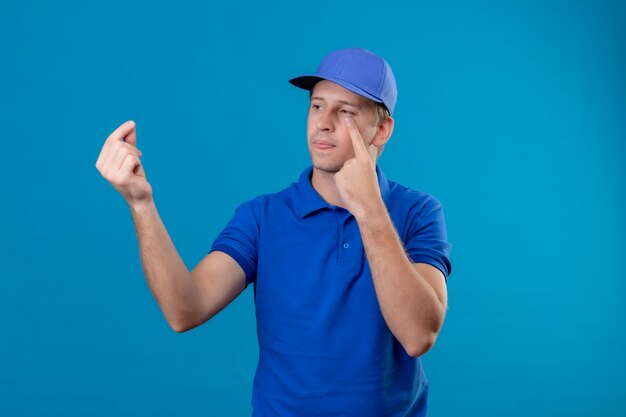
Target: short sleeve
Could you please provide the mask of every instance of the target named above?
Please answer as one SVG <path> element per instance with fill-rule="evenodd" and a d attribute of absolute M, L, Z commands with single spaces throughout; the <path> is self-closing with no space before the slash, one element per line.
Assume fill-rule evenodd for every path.
<path fill-rule="evenodd" d="M 446 280 L 451 273 L 452 269 L 450 258 L 451 245 L 447 240 L 447 236 L 443 208 L 439 201 L 435 197 L 429 196 L 425 203 L 412 214 L 405 243 L 405 249 L 412 262 L 428 263 L 436 267 L 441 270 Z"/>
<path fill-rule="evenodd" d="M 252 283 L 256 277 L 257 265 L 259 227 L 252 202 L 248 202 L 239 206 L 236 210 L 234 215 L 213 243 L 210 252 L 215 251 L 220 251 L 225 253 L 232 257 L 241 267 L 244 271 L 246 276 L 246 285 Z"/>

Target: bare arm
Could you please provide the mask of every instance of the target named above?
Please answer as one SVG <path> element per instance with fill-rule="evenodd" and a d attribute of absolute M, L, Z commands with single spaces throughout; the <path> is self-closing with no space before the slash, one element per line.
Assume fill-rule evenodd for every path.
<path fill-rule="evenodd" d="M 221 252 L 213 252 L 206 256 L 192 272 L 188 270 L 178 253 L 159 215 L 152 197 L 152 190 L 147 180 L 140 161 L 141 152 L 136 148 L 136 134 L 134 122 L 126 122 L 113 132 L 106 141 L 95 166 L 101 173 L 122 195 L 129 205 L 137 233 L 143 270 L 149 287 L 158 302 L 167 321 L 175 331 L 180 332 L 194 328 L 214 316 L 242 292 L 245 287 L 245 274 L 239 265 L 229 256 Z"/>
<path fill-rule="evenodd" d="M 447 292 L 443 273 L 433 266 L 423 263 L 412 264 L 404 251 L 402 244 L 382 201 L 380 201 L 379 210 L 370 212 L 357 219 L 380 307 L 386 322 L 396 337 L 401 343 L 409 355 L 416 357 L 422 355 L 432 347 L 442 326 L 447 308 Z"/>
<path fill-rule="evenodd" d="M 177 332 L 183 332 L 198 326 L 211 318 L 238 296 L 245 289 L 245 273 L 231 257 L 221 252 L 212 252 L 203 259 L 194 270 L 190 273 L 178 253 L 157 211 L 156 207 L 153 203 L 144 206 L 131 208 L 138 238 L 143 269 L 148 284 L 170 326 Z"/>

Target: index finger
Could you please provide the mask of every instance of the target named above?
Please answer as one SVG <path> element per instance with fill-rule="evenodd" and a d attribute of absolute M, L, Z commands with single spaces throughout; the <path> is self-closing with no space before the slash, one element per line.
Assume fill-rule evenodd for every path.
<path fill-rule="evenodd" d="M 121 125 L 114 131 L 110 134 L 105 143 L 105 146 L 110 146 L 114 141 L 119 140 L 125 139 L 126 142 L 136 147 L 136 125 L 134 121 L 131 120 L 126 122 Z"/>
<path fill-rule="evenodd" d="M 361 135 L 354 121 L 350 118 L 345 118 L 344 121 L 348 129 L 352 142 L 356 157 L 361 159 L 366 157 L 369 161 L 369 155 L 366 148 Z"/>

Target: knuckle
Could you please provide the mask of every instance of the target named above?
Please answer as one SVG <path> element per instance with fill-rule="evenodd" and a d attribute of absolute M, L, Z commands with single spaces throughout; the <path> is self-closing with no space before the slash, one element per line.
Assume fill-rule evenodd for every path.
<path fill-rule="evenodd" d="M 133 151 L 130 149 L 124 147 L 119 151 L 121 156 L 122 156 L 124 160 L 130 155 L 133 155 Z"/>
<path fill-rule="evenodd" d="M 134 146 L 125 142 L 123 142 L 123 144 L 124 148 L 128 150 L 134 152 L 132 153 L 137 153 L 138 151 L 138 149 Z"/>
<path fill-rule="evenodd" d="M 109 180 L 111 184 L 118 187 L 126 185 L 125 184 L 125 182 L 123 178 L 118 175 L 114 176 Z"/>
<path fill-rule="evenodd" d="M 116 181 L 119 185 L 123 185 L 127 183 L 128 181 L 128 176 L 126 172 L 124 171 L 118 171 L 114 176 L 114 177 Z"/>

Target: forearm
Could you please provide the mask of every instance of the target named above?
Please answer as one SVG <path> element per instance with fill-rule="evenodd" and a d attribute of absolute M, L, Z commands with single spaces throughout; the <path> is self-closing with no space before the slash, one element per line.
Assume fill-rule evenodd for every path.
<path fill-rule="evenodd" d="M 429 349 L 442 325 L 445 311 L 434 290 L 416 271 L 406 253 L 382 200 L 368 210 L 366 214 L 357 219 L 380 307 L 386 322 L 392 332 L 409 353 L 415 356 Z"/>
<path fill-rule="evenodd" d="M 150 289 L 157 301 L 167 321 L 175 331 L 183 331 L 189 328 L 188 323 L 195 321 L 202 306 L 201 294 L 189 271 L 177 251 L 160 217 L 153 200 L 151 202 L 138 207 L 131 206 L 131 213 L 133 218 L 138 239 L 141 259 L 144 274 Z"/>

